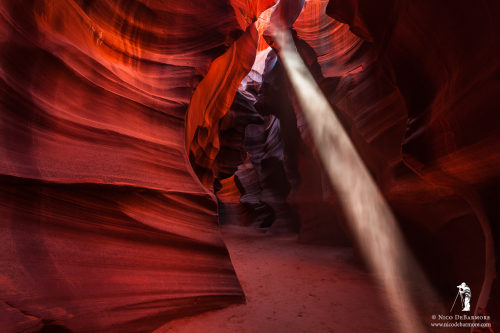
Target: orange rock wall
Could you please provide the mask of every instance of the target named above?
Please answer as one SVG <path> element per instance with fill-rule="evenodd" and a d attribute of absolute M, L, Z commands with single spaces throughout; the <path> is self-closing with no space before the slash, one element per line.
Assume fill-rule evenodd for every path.
<path fill-rule="evenodd" d="M 187 6 L 177 2 L 149 1 L 111 1 L 32 0 L 28 1 L 3 1 L 0 5 L 0 132 L 0 258 L 0 332 L 13 332 L 58 329 L 74 332 L 125 332 L 152 331 L 170 319 L 245 301 L 219 230 L 216 197 L 202 186 L 190 166 L 185 147 L 185 116 L 192 93 L 215 59 L 226 52 L 230 32 L 240 28 L 231 4 L 225 1 L 194 1 Z"/>

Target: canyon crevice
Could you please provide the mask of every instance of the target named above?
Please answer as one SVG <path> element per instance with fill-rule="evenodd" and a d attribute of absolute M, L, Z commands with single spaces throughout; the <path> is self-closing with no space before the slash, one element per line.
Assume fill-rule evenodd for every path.
<path fill-rule="evenodd" d="M 268 235 L 296 235 L 298 243 L 354 248 L 354 256 L 361 265 L 364 259 L 337 192 L 326 171 L 296 91 L 287 74 L 279 45 L 274 40 L 276 24 L 287 28 L 300 55 L 394 214 L 405 241 L 442 302 L 455 298 L 457 285 L 465 281 L 473 291 L 472 313 L 491 316 L 491 328 L 473 332 L 500 331 L 500 114 L 500 21 L 500 4 L 488 0 L 477 3 L 465 0 L 449 2 L 394 0 L 266 0 L 163 1 L 155 0 L 3 0 L 0 4 L 0 258 L 0 332 L 151 332 L 171 320 L 246 302 L 219 227 L 225 224 L 257 229 Z"/>

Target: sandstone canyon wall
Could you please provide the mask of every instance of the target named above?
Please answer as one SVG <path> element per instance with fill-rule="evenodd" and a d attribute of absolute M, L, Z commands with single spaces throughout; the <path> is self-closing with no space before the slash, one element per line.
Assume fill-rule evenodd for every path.
<path fill-rule="evenodd" d="M 498 221 L 499 211 L 497 203 L 499 198 L 499 121 L 498 112 L 500 86 L 498 74 L 500 67 L 500 24 L 492 18 L 500 14 L 500 6 L 496 1 L 441 3 L 430 1 L 384 1 L 376 3 L 369 1 L 335 1 L 328 2 L 327 14 L 349 24 L 353 32 L 365 39 L 373 42 L 380 63 L 385 75 L 400 92 L 404 99 L 409 119 L 402 144 L 402 155 L 404 163 L 429 183 L 459 195 L 467 201 L 479 221 L 483 231 L 485 254 L 485 266 L 484 281 L 476 309 L 476 314 L 489 313 L 494 319 L 494 329 L 499 330 L 500 300 L 500 286 L 498 278 L 500 253 Z M 475 241 L 474 233 L 462 235 L 455 230 L 471 228 L 472 219 L 468 224 L 464 221 L 471 213 L 455 209 L 449 223 L 456 227 L 444 226 L 456 239 L 455 244 L 450 250 L 471 257 L 470 248 L 460 244 L 469 244 Z"/>
<path fill-rule="evenodd" d="M 148 332 L 170 319 L 245 301 L 219 230 L 219 223 L 261 227 L 269 233 L 298 233 L 298 241 L 306 243 L 346 245 L 353 241 L 335 193 L 317 155 L 315 145 L 272 40 L 273 20 L 290 27 L 298 50 L 395 213 L 408 242 L 431 281 L 444 299 L 454 298 L 456 285 L 466 280 L 475 294 L 471 306 L 492 316 L 494 330 L 500 329 L 499 242 L 500 117 L 497 112 L 500 101 L 500 25 L 494 18 L 500 14 L 500 6 L 493 1 L 473 2 L 334 0 L 281 0 L 273 11 L 274 1 L 240 1 L 52 0 L 4 1 L 0 3 L 0 129 L 1 214 L 0 327 L 10 332 L 58 329 L 74 332 Z"/>
<path fill-rule="evenodd" d="M 1 57 L 0 101 L 1 105 L 0 172 L 2 178 L 0 206 L 1 215 L 0 328 L 2 332 L 40 331 L 103 332 L 152 331 L 169 319 L 244 301 L 244 297 L 218 228 L 217 204 L 214 195 L 205 189 L 191 169 L 185 147 L 185 114 L 192 93 L 215 59 L 223 54 L 233 41 L 228 36 L 241 30 L 232 5 L 225 1 L 197 1 L 188 6 L 173 2 L 152 1 L 2 1 L 0 5 Z"/>

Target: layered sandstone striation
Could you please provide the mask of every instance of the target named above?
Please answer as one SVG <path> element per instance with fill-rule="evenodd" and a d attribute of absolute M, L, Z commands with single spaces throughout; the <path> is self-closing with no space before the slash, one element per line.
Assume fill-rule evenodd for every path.
<path fill-rule="evenodd" d="M 204 188 L 192 170 L 185 147 L 185 115 L 192 93 L 217 57 L 222 56 L 232 44 L 232 31 L 241 29 L 231 5 L 225 1 L 195 1 L 188 5 L 155 1 L 3 1 L 0 7 L 0 88 L 0 171 L 2 182 L 0 190 L 1 240 L 0 296 L 2 307 L 0 326 L 1 332 L 13 332 L 57 329 L 74 332 L 126 332 L 151 331 L 170 319 L 245 301 L 219 230 L 216 197 Z"/>
<path fill-rule="evenodd" d="M 500 26 L 496 19 L 500 6 L 493 1 L 469 2 L 334 0 L 282 0 L 278 2 L 229 0 L 177 2 L 134 0 L 35 0 L 0 3 L 0 238 L 0 330 L 7 332 L 62 330 L 74 332 L 150 332 L 168 320 L 245 301 L 219 230 L 219 224 L 235 224 L 265 229 L 269 233 L 297 233 L 299 242 L 356 246 L 338 200 L 318 157 L 314 141 L 281 62 L 279 49 L 273 41 L 276 23 L 290 28 L 298 51 L 324 93 L 395 214 L 406 239 L 434 286 L 445 300 L 455 296 L 454 286 L 464 281 L 475 291 L 471 306 L 492 316 L 494 330 L 500 329 L 499 240 L 499 167 Z"/>
<path fill-rule="evenodd" d="M 390 82 L 397 87 L 404 99 L 408 117 L 407 127 L 402 144 L 402 155 L 404 163 L 428 182 L 443 188 L 467 201 L 481 225 L 483 235 L 472 234 L 455 238 L 453 249 L 459 255 L 472 256 L 466 243 L 485 243 L 486 263 L 484 282 L 477 304 L 476 313 L 489 313 L 494 319 L 494 329 L 499 329 L 500 303 L 496 295 L 500 294 L 499 273 L 498 218 L 500 211 L 495 203 L 499 198 L 499 133 L 498 129 L 499 77 L 500 59 L 496 56 L 500 50 L 500 24 L 492 18 L 500 13 L 499 3 L 488 1 L 478 4 L 465 1 L 460 1 L 453 4 L 422 1 L 417 4 L 409 1 L 383 1 L 376 4 L 370 1 L 335 1 L 328 2 L 327 14 L 350 25 L 352 31 L 359 36 L 373 42 L 381 66 Z M 463 223 L 469 214 L 458 207 L 450 216 L 455 228 L 449 227 L 449 232 L 455 234 L 460 230 L 472 229 L 471 222 Z M 461 265 L 458 270 L 469 270 Z"/>

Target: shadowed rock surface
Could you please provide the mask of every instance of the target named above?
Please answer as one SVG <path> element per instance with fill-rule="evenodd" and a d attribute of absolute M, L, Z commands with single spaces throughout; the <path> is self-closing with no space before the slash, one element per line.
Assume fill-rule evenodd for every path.
<path fill-rule="evenodd" d="M 466 281 L 473 291 L 471 309 L 492 317 L 493 331 L 500 331 L 500 208 L 500 117 L 498 113 L 500 102 L 500 3 L 493 1 L 459 1 L 281 0 L 273 11 L 274 1 L 196 0 L 185 2 L 151 0 L 4 0 L 0 5 L 0 253 L 0 332 L 60 330 L 70 332 L 150 332 L 170 320 L 246 301 L 218 227 L 223 223 L 264 229 L 265 233 L 294 235 L 300 243 L 353 245 L 356 260 L 362 260 L 338 200 L 319 159 L 312 136 L 281 63 L 279 50 L 272 40 L 274 21 L 291 28 L 297 50 L 320 86 L 396 216 L 407 242 L 445 303 L 456 296 L 454 286 Z"/>

